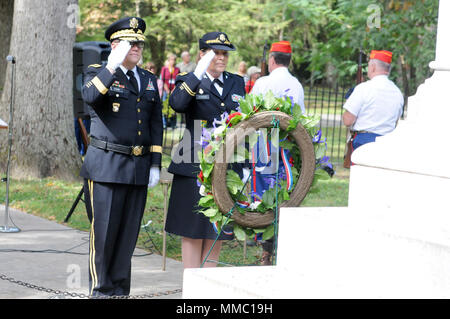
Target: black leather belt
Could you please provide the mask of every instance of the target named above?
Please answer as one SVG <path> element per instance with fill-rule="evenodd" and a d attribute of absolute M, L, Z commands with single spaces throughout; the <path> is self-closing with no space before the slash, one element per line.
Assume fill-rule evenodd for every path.
<path fill-rule="evenodd" d="M 352 134 L 356 134 L 369 133 L 373 133 L 368 131 L 362 130 L 360 131 L 352 131 Z"/>
<path fill-rule="evenodd" d="M 148 146 L 129 146 L 117 144 L 96 139 L 96 138 L 91 137 L 89 146 L 90 145 L 103 150 L 111 151 L 119 153 L 128 155 L 141 156 L 150 153 L 150 147 Z"/>

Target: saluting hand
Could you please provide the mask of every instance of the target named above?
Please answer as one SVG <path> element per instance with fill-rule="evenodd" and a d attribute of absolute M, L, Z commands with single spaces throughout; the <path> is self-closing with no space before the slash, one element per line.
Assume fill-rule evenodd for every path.
<path fill-rule="evenodd" d="M 113 71 L 114 72 L 122 63 L 125 59 L 131 47 L 130 43 L 127 41 L 122 40 L 115 48 L 112 48 L 112 50 L 108 58 L 107 67 L 109 69 Z"/>
<path fill-rule="evenodd" d="M 200 81 L 208 68 L 215 55 L 215 53 L 213 50 L 209 50 L 199 61 L 194 72 L 195 75 Z"/>

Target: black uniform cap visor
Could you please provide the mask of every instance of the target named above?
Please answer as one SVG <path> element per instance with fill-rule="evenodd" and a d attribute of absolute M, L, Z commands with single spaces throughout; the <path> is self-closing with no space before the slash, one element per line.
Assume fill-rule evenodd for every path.
<path fill-rule="evenodd" d="M 206 50 L 211 49 L 215 50 L 234 51 L 236 50 L 233 44 L 228 45 L 214 44 L 212 45 L 204 43 L 206 42 L 200 41 L 200 49 L 202 50 Z"/>

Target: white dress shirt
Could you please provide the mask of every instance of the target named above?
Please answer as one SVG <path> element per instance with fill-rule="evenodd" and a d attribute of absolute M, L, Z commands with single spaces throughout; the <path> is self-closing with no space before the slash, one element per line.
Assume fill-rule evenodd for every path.
<path fill-rule="evenodd" d="M 216 89 L 219 93 L 221 96 L 223 92 L 223 87 L 222 87 L 218 84 L 215 81 L 214 85 Z M 222 72 L 218 78 L 217 78 L 222 84 L 222 86 L 224 82 L 223 78 L 223 74 Z M 211 81 L 212 82 L 213 82 L 215 78 L 211 76 L 207 71 L 206 74 Z"/>
<path fill-rule="evenodd" d="M 268 76 L 264 76 L 258 79 L 255 83 L 252 89 L 251 94 L 260 94 L 265 95 L 268 91 L 272 91 L 276 97 L 281 97 L 285 96 L 292 97 L 294 102 L 300 105 L 303 113 L 305 113 L 304 96 L 304 91 L 302 86 L 300 82 L 293 76 L 290 73 L 286 67 L 278 67 L 271 72 Z"/>
<path fill-rule="evenodd" d="M 357 85 L 343 107 L 347 111 L 356 116 L 356 120 L 353 126 L 353 130 L 358 131 L 366 131 L 382 135 L 389 133 L 395 129 L 398 120 L 402 113 L 404 101 L 403 95 L 398 87 L 389 79 L 387 75 L 377 75 L 370 80 Z"/>

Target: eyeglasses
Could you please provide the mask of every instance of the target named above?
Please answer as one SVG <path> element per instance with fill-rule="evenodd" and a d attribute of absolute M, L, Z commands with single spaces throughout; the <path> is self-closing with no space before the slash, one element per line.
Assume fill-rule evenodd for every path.
<path fill-rule="evenodd" d="M 135 46 L 136 45 L 139 49 L 143 49 L 145 44 L 145 42 L 143 41 L 134 41 L 130 42 L 131 47 Z"/>

